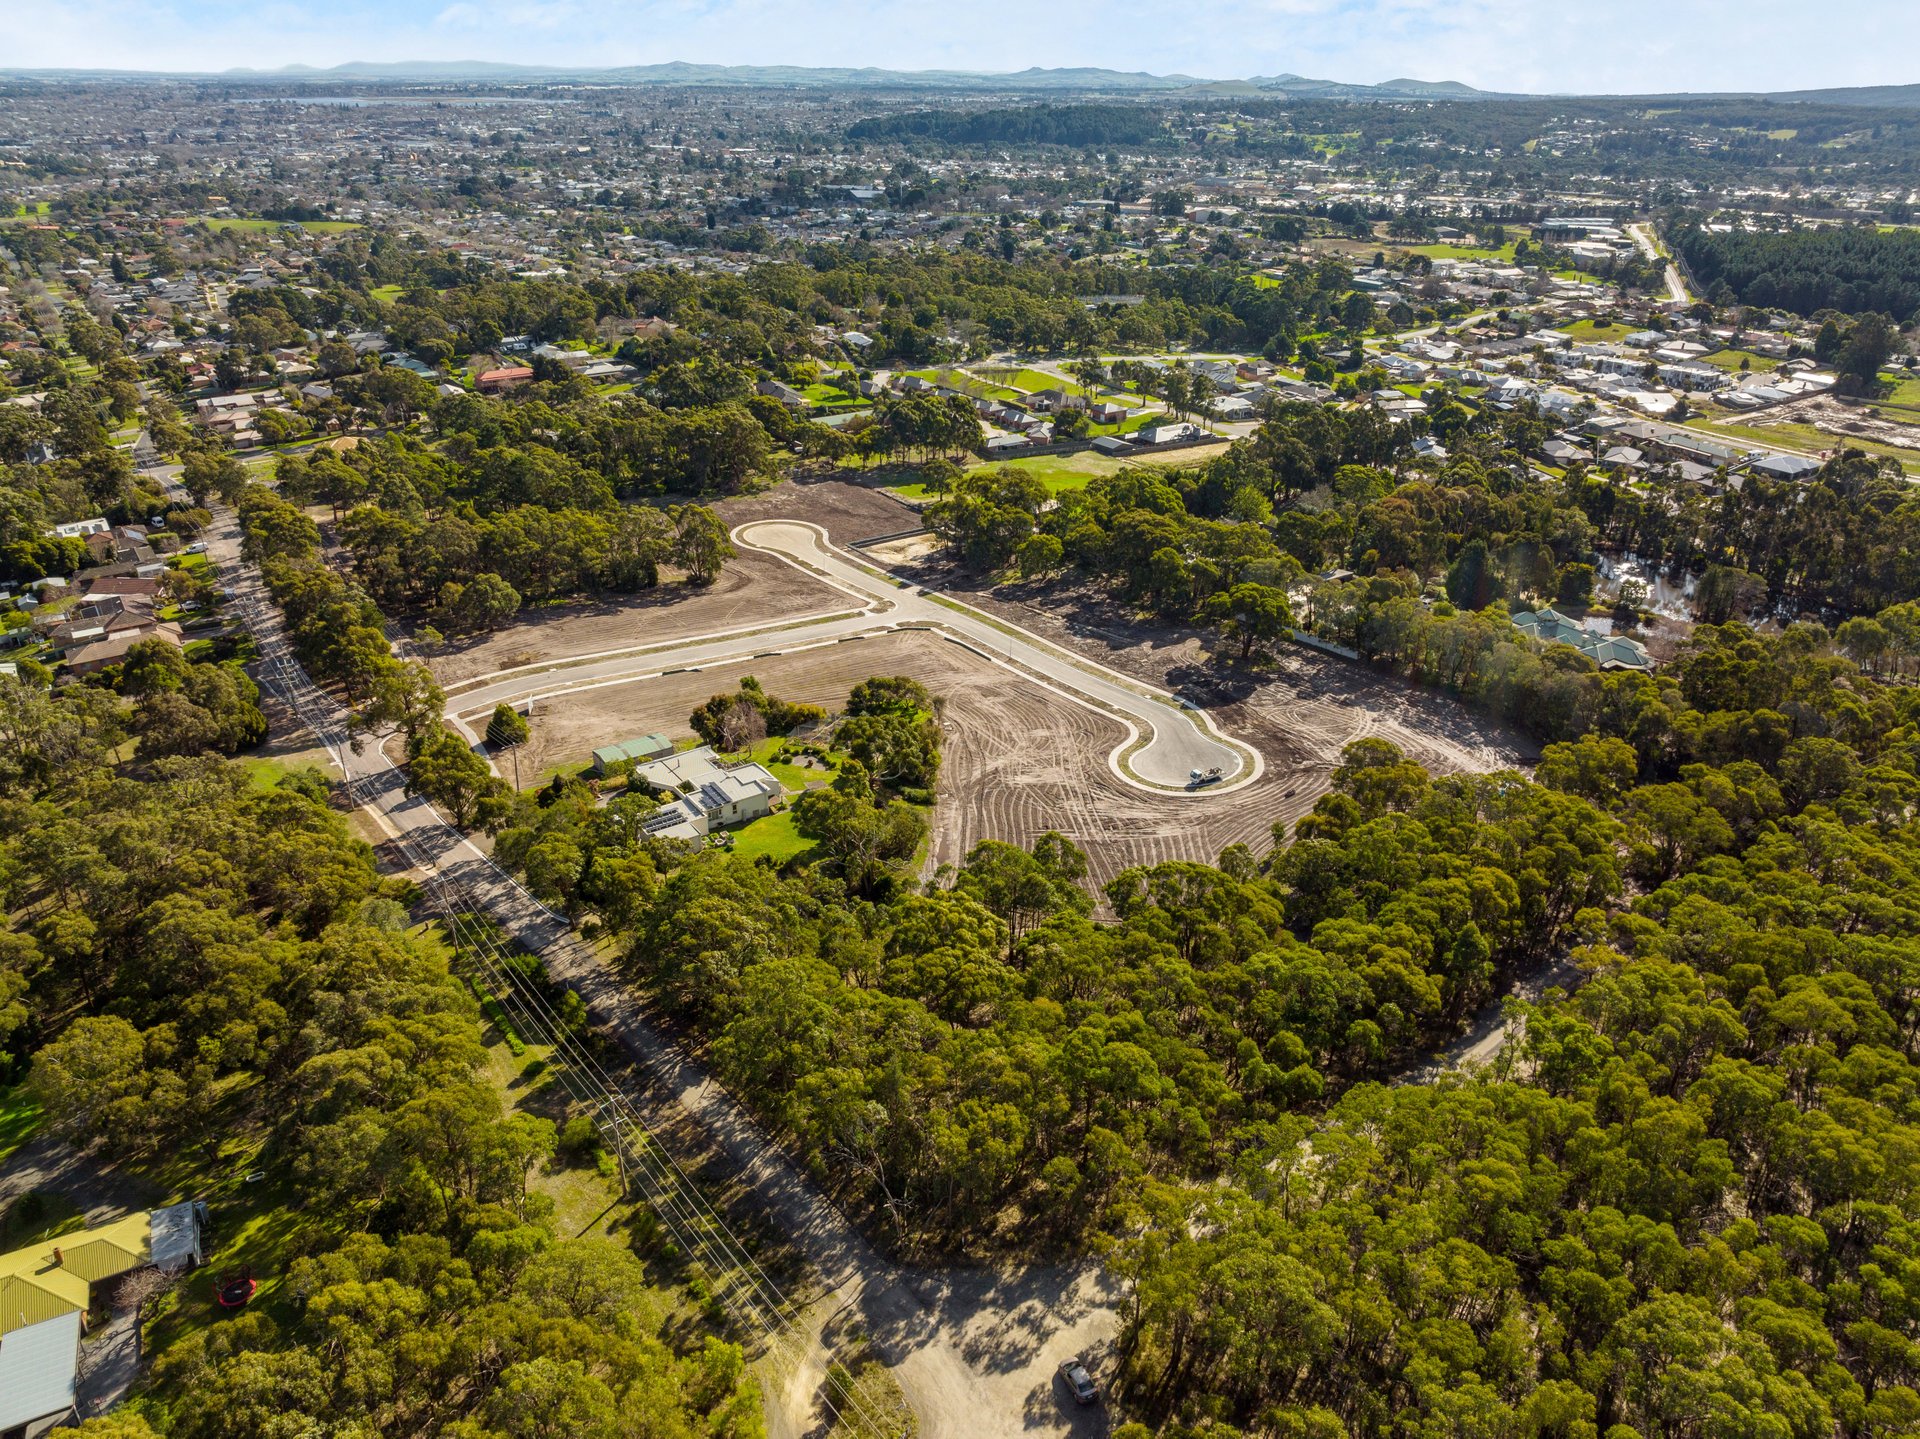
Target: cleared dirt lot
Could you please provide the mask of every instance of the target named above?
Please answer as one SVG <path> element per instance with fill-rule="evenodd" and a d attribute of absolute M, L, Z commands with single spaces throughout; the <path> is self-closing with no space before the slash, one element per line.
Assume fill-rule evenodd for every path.
<path fill-rule="evenodd" d="M 640 594 L 549 606 L 524 613 L 515 624 L 494 633 L 458 642 L 427 658 L 436 679 L 445 686 L 505 668 L 663 642 L 720 631 L 855 608 L 847 597 L 768 555 L 742 551 L 708 587 L 694 587 L 675 579 Z"/>
<path fill-rule="evenodd" d="M 1373 734 L 1390 740 L 1436 773 L 1524 766 L 1536 756 L 1526 740 L 1456 702 L 1343 661 L 1291 647 L 1275 670 L 1250 680 L 1213 665 L 1197 632 L 1139 623 L 1096 588 L 1071 586 L 979 588 L 977 579 L 931 558 L 896 569 L 1121 672 L 1186 695 L 1212 712 L 1222 731 L 1259 749 L 1266 764 L 1261 779 L 1233 793 L 1157 794 L 1127 785 L 1109 770 L 1108 755 L 1127 735 L 1115 718 L 1074 703 L 984 656 L 934 635 L 913 631 L 858 639 L 790 654 L 710 664 L 697 671 L 586 688 L 540 704 L 520 760 L 524 775 L 585 764 L 595 747 L 650 731 L 687 736 L 690 711 L 751 672 L 773 693 L 834 708 L 860 679 L 887 672 L 913 675 L 943 698 L 946 756 L 934 826 L 933 863 L 955 863 L 981 837 L 1026 843 L 1053 828 L 1087 849 L 1096 884 L 1132 865 L 1175 859 L 1213 860 L 1231 843 L 1266 851 L 1275 822 L 1292 823 L 1325 791 L 1344 744 Z M 569 610 L 494 637 L 463 673 L 530 661 L 517 656 L 541 640 L 544 658 L 647 643 L 841 608 L 837 593 L 769 557 L 744 553 L 712 591 L 669 606 L 622 606 L 605 615 Z M 794 485 L 721 506 L 727 522 L 791 516 L 822 524 L 839 544 L 911 527 L 915 516 L 891 498 L 857 485 Z"/>
<path fill-rule="evenodd" d="M 1211 860 L 1233 842 L 1265 852 L 1275 821 L 1297 819 L 1325 789 L 1342 743 L 1372 732 L 1396 739 L 1436 769 L 1487 768 L 1501 762 L 1472 735 L 1421 742 L 1386 706 L 1364 707 L 1314 686 L 1313 676 L 1273 684 L 1218 713 L 1223 727 L 1262 750 L 1267 770 L 1257 782 L 1232 794 L 1164 795 L 1141 791 L 1112 775 L 1106 757 L 1126 736 L 1117 720 L 1065 700 L 971 650 L 931 634 L 904 632 L 572 693 L 535 713 L 522 763 L 528 774 L 586 762 L 593 747 L 652 730 L 683 736 L 693 707 L 752 672 L 773 694 L 832 707 L 842 702 L 853 684 L 875 673 L 904 673 L 925 682 L 944 702 L 945 759 L 934 823 L 933 864 L 955 863 L 982 837 L 1027 844 L 1048 830 L 1060 830 L 1087 851 L 1096 885 L 1132 865 L 1175 859 Z"/>
<path fill-rule="evenodd" d="M 978 577 L 936 558 L 897 571 L 1105 665 L 1186 697 L 1208 709 L 1225 732 L 1259 747 L 1271 768 L 1331 769 L 1346 742 L 1371 735 L 1389 739 L 1434 773 L 1530 766 L 1538 752 L 1526 737 L 1448 697 L 1298 646 L 1286 646 L 1274 668 L 1252 677 L 1212 663 L 1200 631 L 1138 621 L 1098 587 L 1070 581 L 1046 585 L 979 586 Z"/>
<path fill-rule="evenodd" d="M 724 501 L 715 507 L 730 527 L 752 520 L 772 518 L 802 518 L 826 527 L 836 542 L 843 546 L 862 539 L 908 531 L 921 526 L 919 510 L 886 491 L 876 478 L 872 485 L 831 478 L 789 481 L 761 494 Z M 896 474 L 891 477 L 896 484 L 902 476 Z"/>

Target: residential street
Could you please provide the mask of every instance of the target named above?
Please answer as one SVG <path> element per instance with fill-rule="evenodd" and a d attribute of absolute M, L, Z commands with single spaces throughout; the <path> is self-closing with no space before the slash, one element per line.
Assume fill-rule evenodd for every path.
<path fill-rule="evenodd" d="M 827 1288 L 858 1304 L 868 1333 L 919 1418 L 919 1433 L 930 1438 L 1101 1433 L 1100 1411 L 1077 1410 L 1054 1393 L 1053 1370 L 1069 1354 L 1111 1335 L 1115 1317 L 1103 1302 L 1094 1314 L 1063 1301 L 1087 1279 L 1078 1267 L 1042 1273 L 1039 1288 L 1059 1294 L 1039 1304 L 1040 1318 L 1020 1319 L 1036 1302 L 1031 1286 L 1003 1313 L 994 1288 L 937 1316 L 900 1270 L 877 1254 L 844 1215 L 795 1167 L 726 1091 L 650 1022 L 636 998 L 603 960 L 464 837 L 446 825 L 427 801 L 404 794 L 403 777 L 374 742 L 355 751 L 343 712 L 297 668 L 288 638 L 256 568 L 240 561 L 238 520 L 223 510 L 208 533 L 209 551 L 257 641 L 262 681 L 281 690 L 338 764 L 355 799 L 418 860 L 425 874 L 439 876 L 545 961 L 552 976 L 577 990 L 596 1024 L 616 1039 L 648 1082 L 629 1098 L 656 1137 L 689 1116 L 778 1228 L 812 1265 Z M 1020 1334 L 1025 1336 L 995 1352 L 991 1366 L 971 1362 L 968 1347 L 981 1333 Z M 775 1434 L 798 1437 L 812 1424 L 811 1409 L 790 1411 L 774 1406 L 768 1417 Z M 1022 1391 L 1018 1412 L 1007 1411 L 1010 1390 Z"/>

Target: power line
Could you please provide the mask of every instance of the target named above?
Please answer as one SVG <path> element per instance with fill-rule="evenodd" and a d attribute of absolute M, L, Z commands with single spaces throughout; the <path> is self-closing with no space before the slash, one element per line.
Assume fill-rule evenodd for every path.
<path fill-rule="evenodd" d="M 476 964 L 496 1000 L 520 1032 L 562 1059 L 553 1070 L 572 1099 L 589 1115 L 615 1155 L 629 1189 L 637 1181 L 644 1200 L 681 1249 L 710 1278 L 714 1298 L 745 1331 L 760 1333 L 776 1365 L 799 1367 L 806 1350 L 792 1334 L 792 1304 L 647 1125 L 637 1105 L 551 1005 L 541 989 L 509 962 L 510 953 L 495 934 L 499 924 L 476 900 L 468 884 L 444 872 L 405 829 L 394 826 L 395 840 L 411 865 L 425 875 L 424 891 L 446 922 L 453 940 Z M 333 702 L 318 689 L 292 653 L 290 641 L 269 607 L 249 586 L 233 593 L 260 650 L 257 669 L 301 722 L 313 731 L 346 777 L 345 751 L 355 748 L 355 739 Z M 884 1420 L 851 1386 L 840 1388 L 840 1404 L 824 1393 L 820 1401 L 835 1423 L 848 1423 L 879 1439 L 899 1433 L 900 1424 Z M 563 931 L 542 949 L 575 943 L 566 922 L 487 857 L 479 858 L 495 879 Z M 398 769 L 381 755 L 384 770 L 347 780 L 348 795 L 357 807 L 399 776 Z M 421 828 L 455 850 L 467 838 L 437 817 Z M 836 1363 L 842 1358 L 822 1335 L 821 1345 Z M 650 1069 L 643 1057 L 631 1055 L 643 1072 Z"/>

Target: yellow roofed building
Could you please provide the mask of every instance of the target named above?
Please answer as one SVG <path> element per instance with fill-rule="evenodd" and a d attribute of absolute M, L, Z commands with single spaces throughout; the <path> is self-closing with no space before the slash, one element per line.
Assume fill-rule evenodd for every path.
<path fill-rule="evenodd" d="M 149 1266 L 172 1272 L 202 1263 L 206 1208 L 196 1201 L 134 1215 L 0 1254 L 0 1436 L 36 1435 L 75 1411 L 78 1341 L 96 1297 L 95 1287 Z"/>

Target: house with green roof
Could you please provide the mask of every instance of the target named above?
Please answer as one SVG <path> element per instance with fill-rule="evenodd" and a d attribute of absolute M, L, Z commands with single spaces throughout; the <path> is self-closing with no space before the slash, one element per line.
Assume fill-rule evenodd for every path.
<path fill-rule="evenodd" d="M 605 777 L 616 765 L 624 763 L 643 763 L 661 758 L 674 752 L 674 742 L 662 734 L 652 733 L 593 750 L 593 773 L 598 777 Z"/>
<path fill-rule="evenodd" d="M 1515 613 L 1510 617 L 1514 626 L 1531 639 L 1546 645 L 1566 644 L 1594 661 L 1601 669 L 1648 671 L 1654 664 L 1644 645 L 1626 637 L 1587 630 L 1578 622 L 1549 607 L 1534 611 Z"/>

